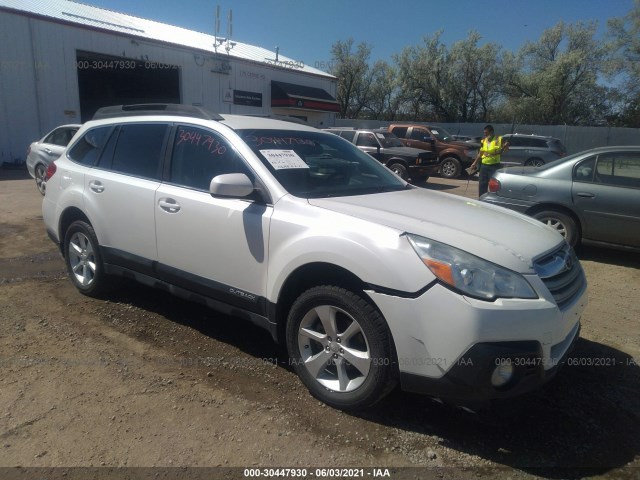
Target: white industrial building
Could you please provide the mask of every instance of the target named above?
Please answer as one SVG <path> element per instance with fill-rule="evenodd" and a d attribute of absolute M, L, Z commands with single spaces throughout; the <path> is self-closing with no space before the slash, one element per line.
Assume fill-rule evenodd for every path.
<path fill-rule="evenodd" d="M 24 161 L 28 145 L 58 125 L 69 123 L 81 123 L 90 119 L 97 108 L 108 105 L 143 103 L 181 103 L 203 106 L 217 112 L 266 115 L 275 114 L 295 116 L 314 126 L 331 126 L 339 107 L 335 99 L 336 79 L 331 75 L 273 51 L 227 39 L 66 0 L 0 0 L 0 163 L 20 163 Z"/>

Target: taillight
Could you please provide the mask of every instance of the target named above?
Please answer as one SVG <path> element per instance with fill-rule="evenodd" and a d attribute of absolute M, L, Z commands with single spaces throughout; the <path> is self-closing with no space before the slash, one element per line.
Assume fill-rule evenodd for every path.
<path fill-rule="evenodd" d="M 54 161 L 51 163 L 50 163 L 47 169 L 45 177 L 45 181 L 48 181 L 56 172 L 57 168 Z"/>
<path fill-rule="evenodd" d="M 501 189 L 501 185 L 499 181 L 495 178 L 491 178 L 488 184 L 488 188 L 489 192 L 493 193 L 497 192 Z"/>

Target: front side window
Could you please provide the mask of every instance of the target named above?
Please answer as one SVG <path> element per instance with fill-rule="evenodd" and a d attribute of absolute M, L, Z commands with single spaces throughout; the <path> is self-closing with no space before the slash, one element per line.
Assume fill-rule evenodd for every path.
<path fill-rule="evenodd" d="M 208 191 L 212 179 L 218 175 L 230 173 L 242 173 L 249 174 L 249 170 L 237 153 L 226 140 L 214 132 L 193 126 L 178 126 L 173 147 L 169 180 L 172 183 L 191 188 Z"/>
<path fill-rule="evenodd" d="M 406 184 L 374 158 L 334 135 L 329 133 L 309 131 L 283 130 L 240 130 L 236 132 L 267 167 L 279 183 L 293 195 L 305 198 L 312 198 L 367 194 L 406 189 Z"/>
<path fill-rule="evenodd" d="M 69 151 L 68 156 L 72 161 L 88 166 L 92 166 L 96 163 L 99 154 L 107 139 L 112 128 L 111 126 L 105 126 L 92 129 L 85 132 L 81 139 L 77 141 Z"/>

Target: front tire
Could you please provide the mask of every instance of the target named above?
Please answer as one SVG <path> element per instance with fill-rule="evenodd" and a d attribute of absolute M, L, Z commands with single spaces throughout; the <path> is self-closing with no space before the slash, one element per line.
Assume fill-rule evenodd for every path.
<path fill-rule="evenodd" d="M 461 172 L 461 164 L 456 158 L 452 157 L 446 157 L 442 162 L 440 168 L 440 173 L 442 177 L 449 179 L 454 179 L 459 177 Z"/>
<path fill-rule="evenodd" d="M 34 174 L 36 185 L 39 191 L 43 195 L 45 195 L 46 189 L 46 180 L 45 182 L 46 174 L 46 167 L 42 164 L 38 163 L 34 170 Z"/>
<path fill-rule="evenodd" d="M 390 333 L 383 317 L 371 304 L 356 293 L 334 286 L 318 286 L 308 290 L 297 298 L 288 315 L 286 336 L 289 356 L 296 372 L 312 395 L 325 403 L 338 409 L 349 410 L 371 406 L 387 394 L 396 384 L 396 371 Z"/>
<path fill-rule="evenodd" d="M 91 225 L 83 221 L 79 220 L 72 223 L 65 233 L 64 244 L 65 261 L 69 275 L 76 288 L 83 294 L 88 296 L 97 297 L 107 292 L 110 286 L 110 281 L 105 272 L 97 238 Z"/>
<path fill-rule="evenodd" d="M 569 245 L 573 247 L 579 242 L 580 234 L 576 221 L 568 215 L 562 212 L 555 210 L 545 210 L 533 214 L 533 218 L 538 220 L 554 229 L 563 236 Z"/>
<path fill-rule="evenodd" d="M 399 176 L 405 181 L 409 180 L 408 179 L 408 173 L 407 168 L 402 164 L 397 162 L 390 165 L 389 166 L 390 169 Z"/>

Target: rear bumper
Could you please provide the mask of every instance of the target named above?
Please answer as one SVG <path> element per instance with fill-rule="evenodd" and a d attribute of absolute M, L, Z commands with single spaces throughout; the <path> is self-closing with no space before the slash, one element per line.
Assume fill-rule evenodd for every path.
<path fill-rule="evenodd" d="M 499 196 L 494 193 L 489 192 L 481 196 L 480 199 L 482 201 L 488 203 L 519 212 L 525 214 L 531 207 L 535 205 L 534 203 L 522 200 L 503 197 Z"/>

